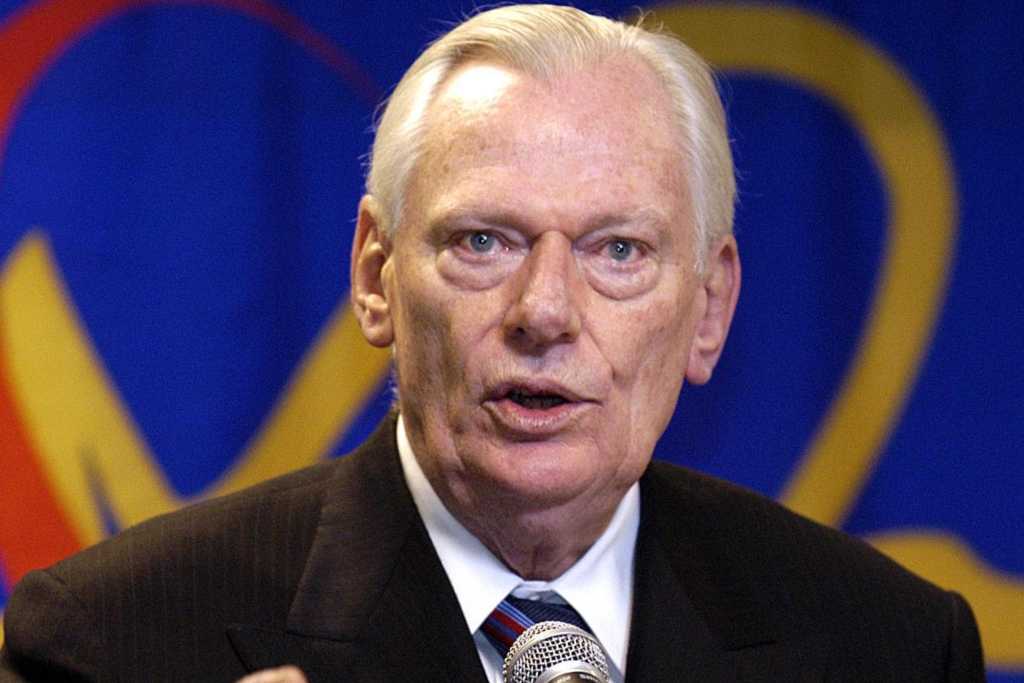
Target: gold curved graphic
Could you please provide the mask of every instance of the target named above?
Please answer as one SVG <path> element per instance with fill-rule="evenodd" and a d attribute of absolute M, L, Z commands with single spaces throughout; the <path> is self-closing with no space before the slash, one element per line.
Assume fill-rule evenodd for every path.
<path fill-rule="evenodd" d="M 950 159 L 938 121 L 908 76 L 886 56 L 857 35 L 825 19 L 797 9 L 740 4 L 664 6 L 651 14 L 705 57 L 717 70 L 760 74 L 794 83 L 823 95 L 845 115 L 863 137 L 884 182 L 889 204 L 889 223 L 883 258 L 870 313 L 849 372 L 780 499 L 788 506 L 825 524 L 840 525 L 858 498 L 902 410 L 918 372 L 944 298 L 950 262 L 954 251 L 956 219 L 955 190 Z M 989 664 L 1001 668 L 1024 669 L 1024 650 L 1019 629 L 1024 611 L 1024 579 L 994 572 L 970 552 L 966 544 L 948 535 L 908 532 L 869 538 L 893 558 L 935 582 L 962 591 L 976 610 Z"/>
<path fill-rule="evenodd" d="M 9 356 L 12 389 L 27 428 L 55 494 L 72 519 L 82 544 L 91 544 L 104 538 L 104 526 L 90 487 L 90 476 L 101 481 L 116 519 L 127 526 L 190 502 L 173 492 L 81 324 L 44 236 L 39 231 L 28 234 L 11 253 L 0 279 L 0 333 Z M 388 370 L 389 354 L 367 346 L 347 305 L 338 306 L 292 376 L 275 407 L 233 468 L 218 482 L 196 497 L 203 498 L 220 495 L 321 459 L 354 417 Z"/>
<path fill-rule="evenodd" d="M 949 158 L 938 124 L 912 83 L 882 54 L 850 32 L 812 15 L 789 9 L 732 5 L 689 7 L 655 14 L 721 70 L 763 74 L 791 81 L 823 95 L 844 113 L 863 137 L 885 184 L 889 205 L 889 228 L 872 308 L 852 368 L 782 498 L 797 511 L 825 523 L 840 524 L 857 497 L 910 391 L 943 299 L 955 233 L 954 187 Z"/>

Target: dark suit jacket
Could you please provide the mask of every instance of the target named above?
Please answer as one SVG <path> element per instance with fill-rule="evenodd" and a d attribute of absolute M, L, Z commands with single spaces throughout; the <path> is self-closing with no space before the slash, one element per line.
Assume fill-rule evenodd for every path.
<path fill-rule="evenodd" d="M 144 523 L 44 571 L 29 573 L 12 594 L 6 614 L 6 643 L 0 666 L 0 680 L 232 681 L 252 670 L 289 663 L 302 667 L 313 682 L 417 681 L 421 682 L 484 681 L 484 675 L 458 603 L 403 481 L 391 419 L 354 454 Z M 630 683 L 690 681 L 983 681 L 980 647 L 975 622 L 965 601 L 910 574 L 860 542 L 792 514 L 765 499 L 722 482 L 663 463 L 653 463 L 641 481 L 642 506 L 627 679 Z"/>

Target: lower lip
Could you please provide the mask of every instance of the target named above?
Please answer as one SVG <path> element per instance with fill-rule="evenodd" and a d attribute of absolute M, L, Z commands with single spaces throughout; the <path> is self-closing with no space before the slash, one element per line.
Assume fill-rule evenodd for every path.
<path fill-rule="evenodd" d="M 504 430 L 519 438 L 531 439 L 550 437 L 569 428 L 596 404 L 589 402 L 569 402 L 543 409 L 528 408 L 508 399 L 484 402 L 485 408 Z"/>

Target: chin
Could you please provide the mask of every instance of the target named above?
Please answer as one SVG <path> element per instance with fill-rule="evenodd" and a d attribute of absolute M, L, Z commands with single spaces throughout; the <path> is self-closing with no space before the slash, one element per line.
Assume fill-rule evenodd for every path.
<path fill-rule="evenodd" d="M 493 493 L 513 503 L 533 509 L 556 507 L 570 502 L 585 495 L 587 490 L 591 488 L 596 474 L 588 467 L 597 455 L 582 453 L 563 444 L 537 443 L 504 444 L 502 451 L 488 464 L 492 465 L 477 473 L 487 480 L 486 485 Z"/>

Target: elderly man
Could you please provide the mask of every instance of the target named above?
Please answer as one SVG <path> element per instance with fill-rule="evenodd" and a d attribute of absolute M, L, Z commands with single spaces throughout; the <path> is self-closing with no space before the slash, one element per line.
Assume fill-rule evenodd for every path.
<path fill-rule="evenodd" d="M 673 38 L 566 8 L 531 6 L 489 10 L 460 25 L 425 52 L 401 81 L 380 122 L 353 245 L 352 302 L 367 340 L 394 350 L 399 408 L 355 454 L 142 525 L 24 581 L 10 601 L 3 672 L 17 680 L 234 680 L 248 671 L 280 667 L 251 679 L 337 681 L 501 681 L 503 637 L 495 608 L 557 616 L 590 630 L 608 653 L 613 681 L 850 680 L 982 681 L 981 655 L 975 623 L 966 602 L 909 574 L 859 542 L 798 517 L 753 493 L 650 459 L 684 384 L 708 382 L 725 342 L 740 287 L 740 260 L 731 230 L 734 184 L 724 119 L 711 75 L 697 56 Z"/>

